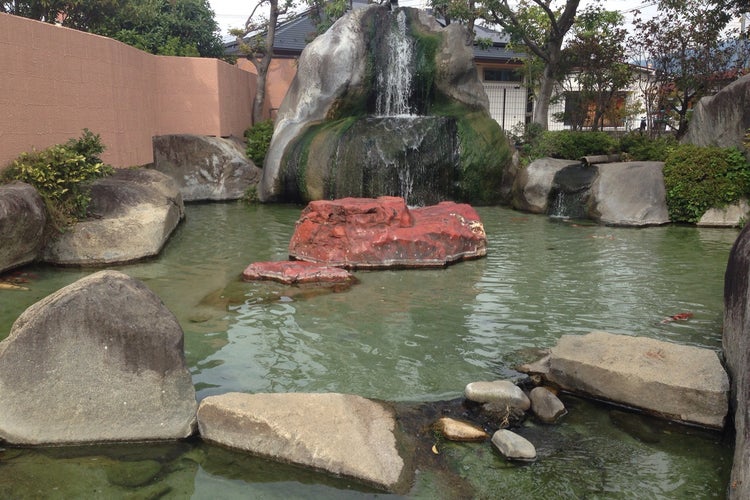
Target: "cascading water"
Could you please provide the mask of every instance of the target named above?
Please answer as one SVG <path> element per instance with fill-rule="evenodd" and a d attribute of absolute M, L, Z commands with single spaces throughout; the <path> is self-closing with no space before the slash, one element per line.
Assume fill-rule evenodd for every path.
<path fill-rule="evenodd" d="M 573 164 L 558 171 L 554 177 L 548 200 L 548 213 L 550 217 L 566 219 L 571 218 L 586 218 L 591 185 L 596 177 L 598 170 L 596 166 L 587 166 L 583 164 Z"/>
<path fill-rule="evenodd" d="M 414 114 L 413 108 L 409 103 L 412 91 L 414 42 L 407 32 L 406 16 L 403 10 L 399 10 L 395 15 L 395 20 L 385 39 L 385 63 L 380 65 L 377 76 L 377 88 L 376 111 L 378 116 L 409 116 Z"/>

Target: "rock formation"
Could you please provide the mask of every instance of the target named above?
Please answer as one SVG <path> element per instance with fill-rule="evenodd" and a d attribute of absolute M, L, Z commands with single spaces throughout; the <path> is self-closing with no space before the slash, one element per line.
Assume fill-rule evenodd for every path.
<path fill-rule="evenodd" d="M 269 280 L 291 285 L 306 284 L 331 284 L 346 285 L 351 284 L 356 280 L 352 274 L 343 269 L 322 264 L 300 261 L 279 261 L 277 262 L 257 262 L 249 265 L 243 272 L 243 280 L 250 281 Z"/>
<path fill-rule="evenodd" d="M 36 190 L 30 185 L 19 182 L 15 182 L 0 186 L 0 274 L 4 271 L 36 260 L 42 248 L 45 227 L 47 220 L 47 214 L 44 202 Z"/>
<path fill-rule="evenodd" d="M 211 137 L 183 134 L 175 135 L 156 136 L 153 140 L 154 163 L 153 168 L 173 178 L 178 185 L 184 201 L 210 201 L 232 200 L 242 198 L 248 189 L 257 185 L 261 176 L 261 170 L 248 160 L 239 141 L 229 138 Z"/>
<path fill-rule="evenodd" d="M 0 438 L 12 444 L 39 445 L 158 440 L 185 438 L 194 432 L 196 406 L 195 393 L 183 353 L 183 332 L 175 317 L 169 312 L 158 297 L 141 283 L 120 272 L 102 271 L 77 281 L 29 307 L 15 322 L 8 337 L 0 343 Z"/>

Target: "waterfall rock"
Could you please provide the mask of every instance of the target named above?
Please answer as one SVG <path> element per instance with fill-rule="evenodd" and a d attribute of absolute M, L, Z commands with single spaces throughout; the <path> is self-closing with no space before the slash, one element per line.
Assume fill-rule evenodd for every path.
<path fill-rule="evenodd" d="M 272 459 L 322 470 L 333 474 L 347 476 L 390 491 L 398 490 L 404 485 L 405 471 L 404 461 L 399 453 L 395 434 L 396 424 L 394 412 L 383 404 L 357 396 L 331 393 L 319 394 L 286 393 L 274 394 L 256 394 L 230 393 L 205 398 L 198 408 L 198 423 L 201 436 L 205 440 Z"/>
<path fill-rule="evenodd" d="M 715 351 L 696 347 L 676 344 L 647 338 L 618 335 L 597 331 L 584 335 L 563 335 L 550 351 L 549 372 L 544 376 L 548 381 L 566 390 L 635 407 L 673 420 L 720 429 L 724 426 L 729 400 L 729 379 Z"/>
<path fill-rule="evenodd" d="M 557 421 L 559 417 L 565 414 L 566 410 L 564 405 L 556 395 L 550 390 L 544 387 L 536 387 L 530 391 L 529 398 L 531 402 L 531 410 L 543 423 L 553 423 Z"/>
<path fill-rule="evenodd" d="M 489 436 L 485 431 L 475 425 L 448 417 L 443 417 L 438 420 L 435 426 L 435 430 L 439 432 L 447 439 L 453 441 L 485 441 Z"/>
<path fill-rule="evenodd" d="M 598 166 L 599 175 L 591 187 L 590 205 L 588 211 L 589 217 L 598 222 L 611 225 L 638 226 L 660 225 L 670 222 L 666 202 L 666 190 L 662 171 L 663 162 L 625 162 L 604 164 Z"/>
<path fill-rule="evenodd" d="M 36 260 L 42 248 L 47 215 L 44 202 L 36 190 L 30 185 L 19 182 L 13 182 L 8 184 L 0 186 L 0 274 L 4 271 Z"/>
<path fill-rule="evenodd" d="M 553 183 L 556 175 L 560 170 L 571 166 L 580 165 L 580 161 L 548 158 L 536 159 L 524 169 L 520 170 L 516 175 L 513 190 L 512 205 L 515 209 L 533 213 L 548 213 L 548 204 Z"/>
<path fill-rule="evenodd" d="M 343 269 L 322 264 L 300 261 L 280 261 L 278 262 L 259 262 L 250 264 L 243 272 L 243 279 L 247 281 L 270 280 L 292 285 L 297 284 L 350 284 L 355 280 L 352 274 Z"/>
<path fill-rule="evenodd" d="M 465 397 L 471 401 L 482 403 L 487 403 L 491 402 L 525 410 L 529 409 L 530 403 L 528 396 L 524 393 L 522 389 L 510 381 L 504 380 L 498 380 L 494 381 L 481 381 L 469 383 L 465 388 Z"/>
<path fill-rule="evenodd" d="M 725 274 L 724 303 L 724 322 L 722 342 L 727 368 L 731 377 L 731 410 L 734 416 L 735 438 L 734 459 L 729 491 L 729 498 L 740 499 L 750 498 L 750 284 L 750 223 L 740 233 L 731 250 Z"/>
<path fill-rule="evenodd" d="M 441 267 L 457 261 L 482 257 L 486 255 L 486 235 L 478 215 L 470 205 L 443 202 L 434 206 L 409 209 L 402 198 L 383 197 L 376 199 L 348 198 L 330 201 L 321 200 L 312 202 L 303 210 L 289 245 L 289 255 L 295 259 L 349 268 L 430 267 Z"/>
<path fill-rule="evenodd" d="M 59 234 L 44 247 L 41 258 L 46 262 L 54 264 L 99 266 L 133 261 L 158 254 L 175 228 L 184 216 L 184 207 L 180 192 L 174 180 L 162 173 L 154 170 L 142 168 L 138 169 L 119 169 L 111 176 L 94 181 L 91 186 L 90 217 L 73 225 L 63 233 Z"/>
<path fill-rule="evenodd" d="M 536 450 L 533 444 L 521 436 L 511 431 L 502 429 L 495 432 L 492 437 L 492 443 L 502 455 L 511 460 L 528 461 L 532 461 L 536 459 Z"/>
<path fill-rule="evenodd" d="M 501 182 L 511 160 L 510 146 L 499 126 L 489 115 L 487 98 L 474 66 L 470 48 L 465 45 L 465 29 L 455 24 L 443 29 L 427 14 L 416 9 L 398 9 L 392 13 L 384 5 L 352 10 L 304 49 L 299 61 L 299 69 L 279 111 L 258 194 L 261 201 L 307 201 L 348 197 L 401 196 L 413 205 L 431 204 L 445 200 L 459 200 L 482 204 L 497 203 L 501 198 Z"/>
<path fill-rule="evenodd" d="M 154 163 L 152 168 L 173 178 L 178 185 L 184 201 L 221 200 L 232 200 L 241 198 L 249 188 L 258 184 L 262 172 L 245 155 L 242 143 L 230 138 L 224 138 L 182 134 L 174 135 L 157 136 L 153 138 Z"/>
<path fill-rule="evenodd" d="M 549 195 L 548 214 L 552 216 L 574 218 L 584 218 L 586 214 L 586 208 L 589 198 L 591 185 L 598 176 L 599 170 L 596 166 L 591 166 L 582 163 L 575 165 L 571 165 L 557 171 L 553 179 L 553 183 Z"/>
<path fill-rule="evenodd" d="M 183 333 L 179 324 L 157 296 L 142 283 L 116 271 L 100 271 L 63 288 L 28 308 L 15 322 L 8 337 L 0 343 L 0 438 L 10 443 L 28 445 L 160 440 L 184 438 L 193 434 L 196 408 L 195 393 L 183 352 Z"/>
<path fill-rule="evenodd" d="M 683 138 L 682 142 L 703 146 L 736 147 L 744 150 L 745 135 L 750 126 L 750 75 L 745 75 L 725 87 L 714 95 L 701 98 L 693 109 L 687 133 Z M 747 150 L 745 154 L 750 154 Z"/>

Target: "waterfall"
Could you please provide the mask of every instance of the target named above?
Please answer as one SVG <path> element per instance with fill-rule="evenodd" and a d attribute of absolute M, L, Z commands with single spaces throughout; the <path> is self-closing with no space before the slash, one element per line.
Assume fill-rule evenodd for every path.
<path fill-rule="evenodd" d="M 396 15 L 396 19 L 385 39 L 386 44 L 386 63 L 378 69 L 377 80 L 378 89 L 376 107 L 376 111 L 379 116 L 406 116 L 413 115 L 414 111 L 409 103 L 411 94 L 414 43 L 407 31 L 406 16 L 404 10 L 399 10 Z"/>

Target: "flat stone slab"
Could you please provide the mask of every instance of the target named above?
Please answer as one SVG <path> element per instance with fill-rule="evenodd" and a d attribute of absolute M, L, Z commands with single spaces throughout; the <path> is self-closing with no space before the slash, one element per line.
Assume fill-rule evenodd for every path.
<path fill-rule="evenodd" d="M 315 394 L 293 393 L 261 394 L 229 393 L 223 395 L 207 397 L 201 403 L 198 410 L 198 423 L 201 436 L 205 440 L 279 461 L 310 467 L 338 475 L 348 476 L 389 491 L 397 490 L 404 472 L 404 461 L 399 454 L 395 434 L 396 422 L 394 412 L 382 404 L 359 396 L 333 393 Z"/>
<path fill-rule="evenodd" d="M 250 281 L 269 280 L 291 285 L 300 284 L 351 284 L 356 280 L 351 273 L 343 269 L 323 264 L 300 261 L 277 261 L 275 262 L 258 262 L 250 264 L 243 272 L 243 280 Z"/>
<path fill-rule="evenodd" d="M 582 336 L 564 335 L 550 351 L 549 370 L 545 377 L 551 382 L 569 391 L 628 405 L 674 420 L 714 428 L 723 428 L 728 409 L 729 379 L 716 353 L 712 350 L 660 341 L 648 338 L 609 334 L 599 330 Z"/>
<path fill-rule="evenodd" d="M 345 198 L 338 200 L 323 200 L 311 202 L 302 212 L 289 246 L 289 256 L 295 259 L 346 268 L 441 267 L 457 261 L 482 257 L 486 255 L 487 240 L 483 226 L 477 213 L 470 205 L 442 202 L 433 206 L 410 209 L 401 197 L 380 197 L 376 198 Z"/>

